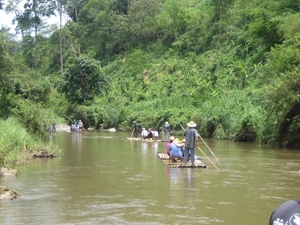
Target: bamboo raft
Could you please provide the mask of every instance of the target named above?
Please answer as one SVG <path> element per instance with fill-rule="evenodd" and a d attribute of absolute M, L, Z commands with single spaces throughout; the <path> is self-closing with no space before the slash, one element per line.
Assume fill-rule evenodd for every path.
<path fill-rule="evenodd" d="M 156 139 L 144 139 L 132 137 L 126 137 L 127 140 L 139 141 L 150 142 L 155 142 L 156 141 L 161 142 L 164 140 Z"/>
<path fill-rule="evenodd" d="M 185 164 L 183 164 L 182 160 L 184 159 L 180 158 L 176 158 L 172 160 L 168 154 L 164 153 L 159 153 L 158 151 L 157 155 L 168 167 L 173 168 L 207 168 L 209 167 L 205 164 L 198 158 L 195 159 L 194 165 L 193 167 L 190 161 Z"/>

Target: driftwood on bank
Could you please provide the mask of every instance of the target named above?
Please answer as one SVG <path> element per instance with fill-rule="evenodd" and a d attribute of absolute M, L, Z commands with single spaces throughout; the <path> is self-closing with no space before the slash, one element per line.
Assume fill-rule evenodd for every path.
<path fill-rule="evenodd" d="M 33 151 L 31 152 L 31 156 L 35 158 L 53 158 L 54 156 L 54 154 L 52 153 L 46 152 L 48 151 L 41 150 L 39 151 Z"/>

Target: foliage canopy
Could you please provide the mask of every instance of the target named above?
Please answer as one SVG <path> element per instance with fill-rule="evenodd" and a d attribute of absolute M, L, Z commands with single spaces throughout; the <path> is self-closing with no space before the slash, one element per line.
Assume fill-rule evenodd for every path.
<path fill-rule="evenodd" d="M 241 141 L 255 141 L 296 147 L 300 146 L 299 129 L 299 66 L 300 8 L 297 0 L 252 0 L 248 1 L 234 0 L 190 0 L 186 1 L 180 0 L 126 0 L 122 1 L 108 0 L 81 0 L 83 1 L 60 2 L 71 19 L 61 29 L 52 27 L 52 33 L 47 36 L 40 34 L 36 37 L 39 41 L 38 76 L 44 78 L 33 83 L 33 70 L 36 65 L 33 51 L 34 41 L 30 34 L 23 37 L 21 48 L 10 55 L 3 54 L 5 62 L 4 68 L 10 68 L 10 57 L 14 63 L 14 71 L 0 71 L 0 76 L 8 79 L 13 75 L 18 91 L 14 91 L 14 85 L 8 85 L 7 89 L 1 88 L 2 99 L 11 105 L 16 96 L 47 107 L 52 106 L 60 116 L 66 113 L 71 117 L 83 118 L 88 126 L 107 128 L 113 126 L 120 129 L 130 129 L 132 120 L 136 120 L 144 126 L 160 129 L 166 120 L 170 123 L 174 132 L 180 132 L 180 125 L 195 119 L 203 136 Z M 32 98 L 30 93 L 40 93 L 44 98 Z M 2 50 L 2 44 L 13 46 L 9 40 L 0 44 Z M 59 59 L 62 54 L 63 68 Z M 45 100 L 46 104 L 39 103 Z"/>

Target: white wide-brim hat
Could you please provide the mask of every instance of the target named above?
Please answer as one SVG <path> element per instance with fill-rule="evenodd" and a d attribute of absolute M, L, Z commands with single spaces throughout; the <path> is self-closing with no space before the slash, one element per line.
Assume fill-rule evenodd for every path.
<path fill-rule="evenodd" d="M 198 125 L 193 121 L 189 121 L 191 122 L 187 123 L 187 126 L 192 127 L 196 127 Z"/>

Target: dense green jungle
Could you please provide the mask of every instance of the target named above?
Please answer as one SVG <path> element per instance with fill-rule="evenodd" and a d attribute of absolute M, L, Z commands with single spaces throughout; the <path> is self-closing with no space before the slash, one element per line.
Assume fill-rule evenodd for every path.
<path fill-rule="evenodd" d="M 6 2 L 0 0 L 0 9 L 15 16 L 16 31 L 4 26 L 0 32 L 0 105 L 0 165 L 17 165 L 25 160 L 18 159 L 21 152 L 39 148 L 37 142 L 44 148 L 53 148 L 41 143 L 47 142 L 49 137 L 46 127 L 51 123 L 68 123 L 74 119 L 82 119 L 86 128 L 105 129 L 113 127 L 119 130 L 128 131 L 132 130 L 132 123 L 135 119 L 141 127 L 152 128 L 162 131 L 163 124 L 167 121 L 171 124 L 171 133 L 178 136 L 182 131 L 181 127 L 191 120 L 195 121 L 202 137 L 224 139 L 242 142 L 251 142 L 300 149 L 300 81 L 299 77 L 300 59 L 300 1 L 294 0 L 102 0 L 55 1 L 27 0 L 20 9 L 20 1 L 14 0 Z M 47 24 L 47 18 L 54 15 L 60 18 L 67 16 L 69 21 L 57 25 Z"/>

